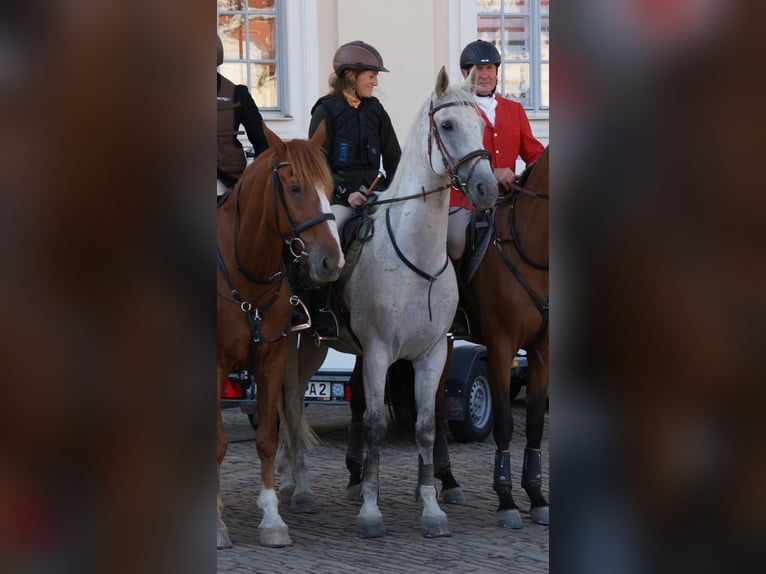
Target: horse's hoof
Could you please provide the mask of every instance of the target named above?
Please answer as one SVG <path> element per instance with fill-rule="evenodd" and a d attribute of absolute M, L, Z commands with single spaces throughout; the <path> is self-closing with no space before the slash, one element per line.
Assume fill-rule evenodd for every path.
<path fill-rule="evenodd" d="M 362 501 L 361 483 L 356 484 L 348 486 L 346 490 L 346 499 L 353 501 Z"/>
<path fill-rule="evenodd" d="M 291 504 L 292 498 L 295 491 L 295 486 L 291 486 L 289 487 L 284 487 L 280 489 L 278 495 L 280 504 Z"/>
<path fill-rule="evenodd" d="M 441 519 L 429 518 L 421 518 L 421 523 L 424 537 L 429 538 L 451 536 L 451 532 L 449 528 L 448 521 L 446 518 Z"/>
<path fill-rule="evenodd" d="M 381 518 L 365 519 L 358 518 L 357 521 L 359 529 L 359 536 L 362 538 L 373 538 L 385 536 L 385 528 Z"/>
<path fill-rule="evenodd" d="M 227 529 L 220 529 L 220 527 L 217 531 L 217 549 L 232 548 L 232 543 L 226 530 Z"/>
<path fill-rule="evenodd" d="M 523 524 L 521 516 L 517 509 L 503 511 L 498 513 L 498 525 L 504 528 L 517 529 L 522 528 Z"/>
<path fill-rule="evenodd" d="M 267 547 L 282 547 L 292 545 L 292 542 L 289 535 L 287 527 L 271 527 L 267 528 L 259 528 L 260 536 L 260 545 Z"/>
<path fill-rule="evenodd" d="M 538 524 L 545 525 L 549 525 L 549 506 L 540 506 L 533 508 L 530 510 L 533 523 Z"/>
<path fill-rule="evenodd" d="M 447 490 L 443 490 L 441 494 L 441 500 L 443 503 L 454 504 L 465 504 L 465 497 L 461 487 L 455 487 Z"/>
<path fill-rule="evenodd" d="M 317 506 L 315 498 L 312 493 L 304 492 L 293 497 L 290 507 L 290 511 L 298 513 L 317 513 Z"/>

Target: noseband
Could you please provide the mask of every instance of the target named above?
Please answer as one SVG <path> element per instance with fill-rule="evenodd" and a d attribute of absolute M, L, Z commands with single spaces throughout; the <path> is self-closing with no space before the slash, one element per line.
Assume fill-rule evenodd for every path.
<path fill-rule="evenodd" d="M 479 161 L 483 159 L 490 160 L 491 154 L 483 148 L 472 151 L 457 160 L 454 159 L 446 148 L 435 122 L 435 113 L 440 110 L 447 107 L 462 105 L 476 107 L 472 102 L 464 101 L 458 101 L 448 102 L 435 106 L 431 100 L 429 111 L 429 119 L 430 125 L 428 137 L 428 152 L 429 162 L 431 162 L 432 138 L 436 143 L 436 145 L 440 152 L 444 167 L 450 175 L 452 187 L 460 190 L 463 194 L 468 195 L 467 189 L 467 185 Z M 458 170 L 461 165 L 474 158 L 475 159 L 470 168 L 465 181 L 459 175 Z"/>

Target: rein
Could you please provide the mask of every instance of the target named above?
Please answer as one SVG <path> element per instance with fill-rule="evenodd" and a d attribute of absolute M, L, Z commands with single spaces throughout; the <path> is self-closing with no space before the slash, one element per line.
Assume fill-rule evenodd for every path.
<path fill-rule="evenodd" d="M 510 195 L 503 197 L 499 203 L 510 201 L 508 220 L 511 237 L 502 239 L 497 236 L 496 229 L 493 224 L 495 236 L 492 243 L 496 246 L 501 258 L 507 267 L 529 295 L 542 317 L 542 324 L 532 346 L 542 365 L 543 361 L 539 346 L 547 330 L 549 321 L 549 299 L 543 299 L 532 287 L 521 272 L 504 251 L 502 244 L 512 242 L 522 259 L 529 265 L 537 269 L 548 272 L 549 268 L 548 264 L 541 264 L 531 260 L 524 250 L 516 232 L 515 223 L 515 203 L 521 193 L 534 199 L 549 200 L 549 194 L 544 194 L 531 191 L 517 184 L 513 184 L 513 190 Z"/>
<path fill-rule="evenodd" d="M 451 179 L 451 185 L 467 196 L 467 183 L 475 170 L 478 163 L 482 159 L 490 160 L 491 154 L 483 148 L 474 150 L 455 161 L 444 144 L 440 133 L 435 122 L 435 116 L 436 112 L 444 108 L 461 105 L 470 106 L 476 108 L 474 102 L 462 101 L 453 101 L 434 106 L 431 99 L 429 110 L 429 120 L 430 126 L 428 136 L 428 156 L 432 171 L 433 167 L 431 161 L 432 139 L 436 142 L 437 148 L 439 149 L 444 167 L 447 169 Z M 468 175 L 464 182 L 457 171 L 464 162 L 476 158 L 470 167 Z"/>
<path fill-rule="evenodd" d="M 388 234 L 395 252 L 402 262 L 410 269 L 425 279 L 429 281 L 428 299 L 429 321 L 432 321 L 431 298 L 431 293 L 433 284 L 446 269 L 449 264 L 449 258 L 445 257 L 445 262 L 441 269 L 434 275 L 429 274 L 420 269 L 407 259 L 400 249 L 395 239 L 391 225 L 390 216 L 390 210 L 386 210 L 386 222 Z"/>
<path fill-rule="evenodd" d="M 258 277 L 244 268 L 239 256 L 238 243 L 240 216 L 240 196 L 242 188 L 241 179 L 237 186 L 235 199 L 233 244 L 236 264 L 238 271 L 253 283 L 270 286 L 265 292 L 253 298 L 245 300 L 233 285 L 219 248 L 217 246 L 217 262 L 224 279 L 230 290 L 231 296 L 218 292 L 219 296 L 240 306 L 251 329 L 251 360 L 254 361 L 256 344 L 273 343 L 285 337 L 289 329 L 289 318 L 279 337 L 269 341 L 263 341 L 261 325 L 264 313 L 272 306 L 279 296 L 286 270 L 281 256 L 278 270 L 270 276 L 263 278 Z M 305 254 L 304 250 L 305 246 L 299 235 L 303 231 L 324 221 L 336 219 L 333 213 L 322 213 L 300 224 L 296 224 L 290 213 L 285 199 L 283 186 L 279 177 L 279 169 L 289 166 L 289 162 L 279 162 L 275 160 L 272 169 L 272 193 L 274 217 L 278 237 L 283 237 L 279 221 L 279 207 L 281 206 L 292 229 L 292 237 L 284 242 L 289 246 L 292 254 L 296 259 Z M 258 308 L 254 304 L 264 298 L 273 289 L 274 290 L 270 299 Z"/>
<path fill-rule="evenodd" d="M 434 119 L 435 113 L 443 108 L 461 105 L 476 107 L 472 102 L 462 101 L 456 101 L 448 102 L 435 106 L 431 100 L 429 110 L 428 157 L 432 171 L 435 171 L 431 162 L 431 153 L 434 140 L 441 156 L 443 164 L 450 176 L 450 182 L 434 189 L 426 191 L 423 186 L 420 193 L 380 200 L 376 204 L 392 203 L 421 197 L 425 201 L 427 196 L 431 194 L 445 191 L 453 187 L 460 190 L 464 195 L 468 195 L 467 186 L 479 162 L 483 159 L 489 160 L 491 156 L 489 152 L 483 148 L 471 151 L 459 159 L 455 160 L 446 148 Z M 429 281 L 428 299 L 429 321 L 432 321 L 431 295 L 433 284 L 447 268 L 450 262 L 445 253 L 445 263 L 437 273 L 432 275 L 420 269 L 403 254 L 396 241 L 390 219 L 390 210 L 386 210 L 386 219 L 387 231 L 393 247 L 397 255 L 406 266 L 420 276 Z M 459 176 L 458 169 L 469 160 L 474 160 L 471 164 L 465 181 Z"/>

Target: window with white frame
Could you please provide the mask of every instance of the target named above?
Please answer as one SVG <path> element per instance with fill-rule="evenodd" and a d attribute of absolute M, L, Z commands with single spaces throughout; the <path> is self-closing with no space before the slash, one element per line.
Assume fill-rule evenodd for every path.
<path fill-rule="evenodd" d="M 220 73 L 234 83 L 247 85 L 255 102 L 262 111 L 283 111 L 285 107 L 283 74 L 281 73 L 282 53 L 281 49 L 283 21 L 281 14 L 281 0 L 217 0 L 218 33 L 224 48 L 224 60 L 219 69 Z"/>
<path fill-rule="evenodd" d="M 478 38 L 492 42 L 500 52 L 502 63 L 499 70 L 498 85 L 498 92 L 504 96 L 521 102 L 528 111 L 546 113 L 549 109 L 549 9 L 550 0 L 476 0 L 477 14 Z"/>

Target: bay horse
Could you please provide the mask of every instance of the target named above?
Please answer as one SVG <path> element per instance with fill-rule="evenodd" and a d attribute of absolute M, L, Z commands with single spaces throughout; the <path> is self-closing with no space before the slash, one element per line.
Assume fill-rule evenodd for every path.
<path fill-rule="evenodd" d="M 291 305 L 296 304 L 290 292 L 283 260 L 283 246 L 287 245 L 296 260 L 306 260 L 311 279 L 319 283 L 336 280 L 344 262 L 337 227 L 330 209 L 329 199 L 333 186 L 330 172 L 320 147 L 325 135 L 323 124 L 311 140 L 284 141 L 264 126 L 270 148 L 258 156 L 246 169 L 236 186 L 220 199 L 217 210 L 218 271 L 217 276 L 217 485 L 218 510 L 217 548 L 230 547 L 231 542 L 222 517 L 223 505 L 220 493 L 220 472 L 227 445 L 220 406 L 222 384 L 229 371 L 246 369 L 253 373 L 257 382 L 259 426 L 255 443 L 261 463 L 261 490 L 256 503 L 264 512 L 259 528 L 261 545 L 275 547 L 291 544 L 287 526 L 279 515 L 275 483 L 275 459 L 278 443 L 278 403 L 285 375 L 290 328 Z"/>
<path fill-rule="evenodd" d="M 433 482 L 433 454 L 436 392 L 447 356 L 447 333 L 457 308 L 458 294 L 455 273 L 445 250 L 451 184 L 466 193 L 474 205 L 482 209 L 493 206 L 497 197 L 497 185 L 482 141 L 483 123 L 470 96 L 458 87 L 451 87 L 444 67 L 437 76 L 434 92 L 424 103 L 411 127 L 398 169 L 389 189 L 379 195 L 377 211 L 372 216 L 374 233 L 368 238 L 342 292 L 350 322 L 342 327 L 339 340 L 292 345 L 284 396 L 283 456 L 280 466 L 283 487 L 279 496 L 297 510 L 314 511 L 315 505 L 303 459 L 302 422 L 303 396 L 309 380 L 325 359 L 328 344 L 337 350 L 363 357 L 363 381 L 365 402 L 364 431 L 367 449 L 360 489 L 363 501 L 357 520 L 361 538 L 385 536 L 383 518 L 378 506 L 380 452 L 387 425 L 384 392 L 387 370 L 397 359 L 410 359 L 414 368 L 414 385 L 417 407 L 416 440 L 419 454 L 417 497 L 424 503 L 421 518 L 423 536 L 430 537 L 450 535 L 447 516 L 439 507 Z"/>
<path fill-rule="evenodd" d="M 549 334 L 548 330 L 549 284 L 548 274 L 549 150 L 547 146 L 537 162 L 528 167 L 520 180 L 507 195 L 501 196 L 490 220 L 491 244 L 465 288 L 467 309 L 474 329 L 470 341 L 485 344 L 494 418 L 493 436 L 496 444 L 493 487 L 499 496 L 498 525 L 508 528 L 521 528 L 522 521 L 511 492 L 510 456 L 509 449 L 513 428 L 510 400 L 512 361 L 520 347 L 527 350 L 528 372 L 526 384 L 526 442 L 521 483 L 531 502 L 531 515 L 534 523 L 549 524 L 549 506 L 541 491 L 542 477 L 541 445 L 549 381 Z"/>

